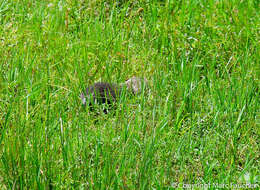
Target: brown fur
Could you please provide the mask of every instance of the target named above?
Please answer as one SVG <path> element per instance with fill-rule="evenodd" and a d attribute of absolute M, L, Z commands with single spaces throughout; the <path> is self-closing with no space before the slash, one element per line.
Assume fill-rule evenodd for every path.
<path fill-rule="evenodd" d="M 82 92 L 81 97 L 84 106 L 85 105 L 88 103 L 91 108 L 95 103 L 102 104 L 108 104 L 108 106 L 111 106 L 113 102 L 115 102 L 119 94 L 118 88 L 113 84 L 102 82 L 97 82 L 91 86 L 87 88 L 86 87 L 85 96 Z M 104 110 L 105 114 L 107 111 L 108 110 Z"/>
<path fill-rule="evenodd" d="M 143 79 L 136 77 L 132 77 L 124 83 L 122 83 L 118 86 L 115 84 L 113 84 L 105 82 L 99 82 L 95 83 L 87 88 L 86 89 L 85 93 L 83 93 L 80 95 L 83 105 L 86 105 L 88 102 L 88 105 L 92 108 L 94 104 L 98 103 L 99 104 L 108 104 L 109 107 L 117 100 L 120 95 L 121 91 L 125 85 L 126 89 L 127 87 L 127 90 L 136 95 L 136 94 L 140 93 L 142 89 L 142 85 L 147 85 L 147 81 L 145 78 Z M 107 111 L 105 108 L 104 112 L 107 113 Z"/>

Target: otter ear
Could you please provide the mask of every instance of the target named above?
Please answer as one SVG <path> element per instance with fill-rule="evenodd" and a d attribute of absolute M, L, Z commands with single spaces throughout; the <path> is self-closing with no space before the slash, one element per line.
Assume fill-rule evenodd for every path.
<path fill-rule="evenodd" d="M 80 97 L 82 101 L 83 105 L 87 104 L 86 103 L 86 99 L 83 93 L 81 93 Z"/>

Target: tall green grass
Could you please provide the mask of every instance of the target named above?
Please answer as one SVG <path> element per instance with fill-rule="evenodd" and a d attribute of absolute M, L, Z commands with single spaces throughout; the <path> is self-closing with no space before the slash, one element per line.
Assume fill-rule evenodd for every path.
<path fill-rule="evenodd" d="M 259 185 L 259 122 L 259 64 L 259 2 L 254 0 L 242 1 L 213 0 L 205 1 L 160 1 L 144 0 L 140 1 L 62 0 L 45 1 L 19 0 L 0 0 L 0 172 L 0 189 L 7 189 L 173 189 L 176 182 L 181 188 L 183 184 L 244 184 L 249 183 Z M 96 81 L 122 82 L 133 76 L 143 76 L 148 79 L 150 88 L 148 93 L 143 93 L 135 97 L 122 96 L 118 104 L 117 109 L 106 115 L 92 113 L 82 107 L 79 96 L 86 86 Z"/>

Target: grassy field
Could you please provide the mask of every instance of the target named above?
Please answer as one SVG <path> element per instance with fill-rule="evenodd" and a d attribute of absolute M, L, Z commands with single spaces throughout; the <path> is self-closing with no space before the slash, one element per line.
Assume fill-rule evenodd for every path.
<path fill-rule="evenodd" d="M 260 128 L 259 79 L 260 73 L 259 54 L 260 30 L 259 1 L 253 0 L 164 1 L 142 0 L 138 1 L 64 0 L 0 0 L 0 189 L 172 189 L 190 184 L 225 184 L 232 188 L 231 184 L 244 184 L 249 183 L 259 187 L 260 173 Z M 106 114 L 97 114 L 90 112 L 82 106 L 79 96 L 86 86 L 96 81 L 122 82 L 133 76 L 147 77 L 150 87 L 149 92 L 132 97 L 121 96 L 117 109 Z"/>

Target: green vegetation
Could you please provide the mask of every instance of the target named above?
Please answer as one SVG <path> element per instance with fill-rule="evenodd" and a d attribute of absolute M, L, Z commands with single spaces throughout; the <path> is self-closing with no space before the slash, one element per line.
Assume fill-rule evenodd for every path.
<path fill-rule="evenodd" d="M 187 184 L 206 184 L 211 183 L 226 184 L 249 183 L 259 185 L 260 138 L 259 79 L 260 74 L 259 59 L 259 30 L 260 24 L 259 1 L 254 0 L 162 1 L 144 0 L 140 1 L 62 0 L 0 0 L 0 189 L 164 189 L 173 188 L 174 183 Z M 150 84 L 150 91 L 134 97 L 122 96 L 116 110 L 106 114 L 95 114 L 81 106 L 79 95 L 86 86 L 96 81 L 108 81 L 119 83 L 133 76 L 145 76 Z"/>

